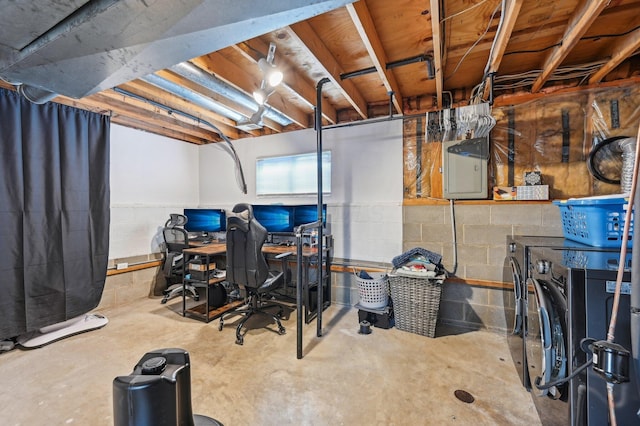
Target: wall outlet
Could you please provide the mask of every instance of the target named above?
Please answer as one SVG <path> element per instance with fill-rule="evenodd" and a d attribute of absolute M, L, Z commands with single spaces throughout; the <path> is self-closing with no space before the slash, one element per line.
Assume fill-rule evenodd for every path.
<path fill-rule="evenodd" d="M 116 265 L 116 269 L 119 270 L 125 269 L 128 268 L 128 264 L 127 262 L 123 262 L 121 263 L 117 263 Z"/>

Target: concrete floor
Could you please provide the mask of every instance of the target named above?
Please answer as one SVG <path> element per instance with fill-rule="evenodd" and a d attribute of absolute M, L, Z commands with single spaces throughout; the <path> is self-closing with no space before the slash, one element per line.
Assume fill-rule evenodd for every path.
<path fill-rule="evenodd" d="M 0 423 L 4 425 L 113 425 L 112 384 L 114 377 L 129 375 L 142 356 L 155 349 L 177 347 L 190 352 L 193 413 L 215 418 L 226 426 L 235 425 L 536 425 L 540 423 L 530 396 L 520 385 L 507 345 L 505 336 L 487 331 L 457 332 L 439 326 L 436 339 L 397 330 L 373 328 L 370 335 L 359 334 L 357 309 L 333 306 L 325 311 L 323 338 L 315 337 L 315 322 L 304 328 L 304 359 L 296 359 L 295 311 L 284 324 L 288 333 L 282 336 L 265 329 L 252 329 L 245 337 L 244 346 L 235 345 L 234 327 L 230 323 L 219 333 L 217 320 L 208 324 L 178 315 L 180 300 L 174 299 L 164 306 L 158 299 L 149 299 L 129 306 L 100 311 L 110 319 L 104 328 L 71 337 L 38 349 L 15 349 L 0 355 Z M 471 403 L 460 402 L 454 395 L 455 390 L 466 390 L 476 399 Z"/>

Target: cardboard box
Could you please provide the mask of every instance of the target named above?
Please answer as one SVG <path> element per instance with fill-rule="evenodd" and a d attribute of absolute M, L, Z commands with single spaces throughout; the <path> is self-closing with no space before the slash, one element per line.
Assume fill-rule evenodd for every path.
<path fill-rule="evenodd" d="M 189 263 L 189 270 L 194 271 L 206 271 L 207 269 L 207 264 L 206 262 L 202 263 L 198 261 L 193 261 Z M 216 263 L 211 261 L 208 265 L 208 270 L 211 271 L 216 269 Z"/>
<path fill-rule="evenodd" d="M 528 186 L 517 186 L 507 187 L 497 186 L 493 188 L 493 200 L 549 200 L 549 185 L 530 185 Z"/>
<path fill-rule="evenodd" d="M 514 186 L 512 187 L 495 186 L 493 189 L 493 200 L 515 200 L 517 193 L 517 187 Z"/>

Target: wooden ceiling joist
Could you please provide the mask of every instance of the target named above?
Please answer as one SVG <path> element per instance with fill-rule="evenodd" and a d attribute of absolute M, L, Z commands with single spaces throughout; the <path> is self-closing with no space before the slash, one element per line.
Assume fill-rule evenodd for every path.
<path fill-rule="evenodd" d="M 299 99 L 308 105 L 312 114 L 316 103 L 316 90 L 314 86 L 309 84 L 295 72 L 285 73 L 285 77 L 280 86 Z M 256 52 L 268 52 L 268 45 L 260 40 L 255 38 L 232 46 L 232 47 L 250 61 L 257 63 L 260 57 Z M 335 109 L 324 97 L 322 100 L 322 112 L 324 119 L 333 124 L 337 124 L 337 113 Z M 284 59 L 278 58 L 277 64 L 285 63 L 285 68 L 291 68 Z"/>
<path fill-rule="evenodd" d="M 633 54 L 640 48 L 640 28 L 636 28 L 634 31 L 623 38 L 618 40 L 611 48 L 611 59 L 603 65 L 599 70 L 590 77 L 589 84 L 593 84 L 601 82 L 604 77 Z"/>
<path fill-rule="evenodd" d="M 488 63 L 489 65 L 486 74 L 486 78 L 489 79 L 491 74 L 498 71 L 506 50 L 507 45 L 511 37 L 513 30 L 524 0 L 508 0 L 506 4 L 506 9 L 502 26 L 500 28 L 495 40 L 494 49 L 490 54 Z M 488 83 L 485 87 L 485 99 L 488 93 Z"/>
<path fill-rule="evenodd" d="M 200 107 L 176 95 L 159 90 L 152 85 L 139 80 L 136 80 L 120 86 L 121 88 L 151 101 L 188 114 L 211 123 L 220 129 L 229 138 L 236 139 L 240 137 L 239 130 L 234 127 L 235 123 L 234 121 L 213 112 Z"/>
<path fill-rule="evenodd" d="M 398 113 L 403 115 L 402 104 L 403 95 L 392 71 L 385 68 L 388 61 L 387 57 L 377 32 L 365 0 L 361 0 L 347 5 L 346 8 L 368 52 L 380 78 L 388 93 L 393 93 L 393 103 Z"/>
<path fill-rule="evenodd" d="M 605 7 L 609 4 L 610 0 L 587 0 L 582 2 L 582 7 L 576 10 L 570 20 L 563 35 L 560 39 L 558 45 L 552 49 L 541 68 L 542 72 L 533 83 L 531 90 L 534 93 L 539 91 L 547 81 L 548 79 L 559 66 L 600 14 Z"/>
<path fill-rule="evenodd" d="M 443 102 L 443 63 L 441 43 L 442 43 L 441 34 L 439 0 L 430 0 L 430 9 L 432 33 L 433 52 L 433 56 L 435 75 L 436 89 L 437 105 L 438 109 L 442 108 Z"/>
<path fill-rule="evenodd" d="M 368 118 L 367 107 L 366 101 L 353 82 L 349 80 L 341 80 L 340 75 L 345 72 L 312 28 L 308 22 L 304 21 L 293 25 L 287 29 L 290 36 L 298 41 L 302 47 L 308 51 L 308 54 L 316 58 L 317 62 L 322 65 L 328 77 L 335 86 L 341 91 L 344 96 L 363 119 Z"/>

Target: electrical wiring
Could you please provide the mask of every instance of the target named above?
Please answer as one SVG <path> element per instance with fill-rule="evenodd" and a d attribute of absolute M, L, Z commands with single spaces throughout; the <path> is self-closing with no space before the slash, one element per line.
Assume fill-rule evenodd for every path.
<path fill-rule="evenodd" d="M 494 90 L 508 90 L 531 86 L 542 70 L 531 70 L 526 72 L 507 75 L 497 75 L 494 80 Z M 606 61 L 598 61 L 580 65 L 561 67 L 554 71 L 548 78 L 549 81 L 557 81 L 578 78 L 584 79 L 588 77 L 603 65 Z"/>
<path fill-rule="evenodd" d="M 599 35 L 587 36 L 580 38 L 581 41 L 586 40 L 594 40 L 606 38 L 610 38 L 621 37 L 629 34 L 635 31 L 640 28 L 640 26 L 637 26 L 629 30 L 622 33 L 610 34 L 603 34 Z M 538 49 L 513 51 L 504 53 L 504 56 L 512 55 L 516 54 L 537 53 L 543 52 L 552 48 L 557 47 L 563 44 L 560 42 Z"/>
<path fill-rule="evenodd" d="M 444 18 L 440 20 L 441 24 L 448 20 L 460 15 L 461 15 L 472 10 L 489 0 L 483 0 L 478 3 L 454 14 Z"/>
<path fill-rule="evenodd" d="M 501 32 L 503 25 L 506 12 L 506 0 L 501 0 L 501 10 L 499 23 L 490 49 L 488 58 L 487 63 L 484 70 L 483 81 L 486 79 L 490 71 L 489 71 L 495 48 L 498 38 L 498 36 Z"/>
<path fill-rule="evenodd" d="M 489 22 L 485 30 L 481 35 L 467 50 L 459 61 L 454 70 L 444 81 L 446 81 L 456 74 L 460 66 L 464 60 L 468 55 L 475 47 L 484 37 L 487 33 L 499 8 L 500 8 L 500 4 L 494 9 L 494 10 L 489 20 Z"/>

